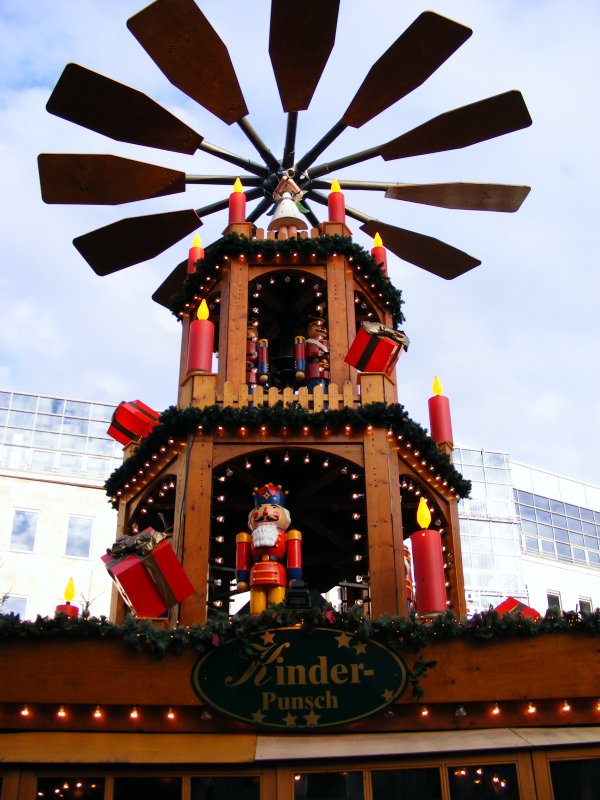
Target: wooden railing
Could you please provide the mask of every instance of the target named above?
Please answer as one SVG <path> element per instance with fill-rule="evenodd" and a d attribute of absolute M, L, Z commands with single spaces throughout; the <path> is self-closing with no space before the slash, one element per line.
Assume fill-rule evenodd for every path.
<path fill-rule="evenodd" d="M 307 387 L 301 387 L 296 391 L 291 388 L 280 390 L 275 387 L 265 389 L 259 385 L 254 386 L 252 394 L 246 384 L 236 387 L 228 380 L 224 385 L 223 395 L 217 396 L 217 403 L 230 407 L 246 407 L 252 405 L 261 405 L 274 406 L 278 403 L 282 402 L 284 406 L 295 401 L 303 408 L 317 413 L 325 408 L 330 410 L 345 407 L 354 407 L 359 405 L 359 397 L 353 391 L 353 387 L 350 381 L 344 382 L 341 392 L 336 384 L 332 383 L 325 387 L 317 385 L 310 394 Z"/>

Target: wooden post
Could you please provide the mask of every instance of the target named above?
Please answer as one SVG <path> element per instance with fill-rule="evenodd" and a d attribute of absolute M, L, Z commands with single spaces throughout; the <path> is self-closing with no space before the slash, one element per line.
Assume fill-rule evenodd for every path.
<path fill-rule="evenodd" d="M 207 618 L 207 598 L 208 562 L 210 551 L 212 475 L 214 444 L 212 438 L 201 436 L 194 436 L 184 456 L 180 457 L 181 467 L 177 482 L 178 494 L 178 501 L 176 505 L 176 522 L 182 520 L 179 528 L 182 565 L 196 590 L 195 594 L 183 601 L 180 607 L 179 624 L 185 626 L 197 623 L 205 623 Z"/>
<path fill-rule="evenodd" d="M 367 524 L 371 604 L 371 617 L 375 618 L 383 614 L 406 614 L 407 610 L 405 595 L 405 576 L 398 463 L 397 457 L 389 442 L 386 429 L 374 428 L 364 433 L 365 502 L 367 513 Z"/>
<path fill-rule="evenodd" d="M 327 302 L 328 334 L 330 353 L 331 382 L 340 385 L 350 379 L 350 366 L 344 360 L 354 336 L 350 337 L 350 323 L 355 331 L 354 314 L 354 302 L 348 307 L 348 295 L 346 283 L 346 273 L 348 265 L 344 257 L 340 255 L 327 257 L 326 279 L 327 289 Z"/>
<path fill-rule="evenodd" d="M 350 237 L 352 233 L 345 223 L 337 222 L 323 221 L 320 225 L 320 233 L 324 236 L 330 236 L 337 235 L 346 237 Z"/>
<path fill-rule="evenodd" d="M 180 407 L 184 407 L 184 403 L 182 403 L 182 385 L 186 375 L 189 345 L 190 314 L 186 313 L 181 319 L 182 330 L 181 351 L 180 360 L 179 383 L 180 388 L 178 398 L 178 404 Z"/>
<path fill-rule="evenodd" d="M 111 601 L 109 615 L 110 621 L 114 624 L 122 624 L 126 616 L 129 611 L 115 584 L 113 582 L 111 594 Z M 119 538 L 129 533 L 126 529 L 128 516 L 128 504 L 126 500 L 122 498 L 119 503 L 118 507 L 117 530 L 115 538 Z M 109 577 L 107 572 L 107 579 Z"/>
<path fill-rule="evenodd" d="M 223 383 L 225 378 L 238 387 L 246 382 L 246 338 L 248 323 L 248 262 L 246 258 L 235 257 L 229 262 L 227 300 L 226 307 L 221 309 L 219 347 L 219 374 Z"/>
<path fill-rule="evenodd" d="M 450 584 L 449 598 L 452 604 L 451 608 L 461 620 L 467 616 L 467 606 L 465 593 L 461 543 L 459 526 L 458 507 L 457 501 L 449 501 L 448 506 L 448 527 L 445 542 L 446 549 L 445 560 L 449 565 L 447 573 Z"/>
<path fill-rule="evenodd" d="M 383 373 L 363 373 L 359 375 L 359 382 L 361 389 L 361 405 L 377 402 L 384 402 L 388 404 L 397 403 L 397 395 L 396 386 L 387 374 Z"/>
<path fill-rule="evenodd" d="M 203 408 L 209 405 L 213 405 L 216 400 L 216 391 L 217 375 L 213 373 L 192 372 L 184 378 L 180 390 L 180 407 L 190 407 Z"/>

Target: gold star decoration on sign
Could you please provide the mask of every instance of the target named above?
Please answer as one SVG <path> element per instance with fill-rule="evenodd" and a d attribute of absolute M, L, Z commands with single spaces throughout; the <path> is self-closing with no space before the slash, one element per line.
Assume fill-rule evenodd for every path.
<path fill-rule="evenodd" d="M 390 690 L 386 689 L 383 693 L 382 695 L 386 703 L 387 703 L 391 702 L 394 696 L 394 693 Z"/>
<path fill-rule="evenodd" d="M 351 636 L 346 633 L 341 633 L 339 637 L 336 637 L 336 641 L 338 642 L 338 648 L 346 647 L 350 647 Z"/>
<path fill-rule="evenodd" d="M 367 647 L 366 643 L 362 642 L 359 642 L 354 645 L 353 646 L 353 650 L 354 648 L 357 654 L 357 655 L 366 653 L 366 649 Z"/>
<path fill-rule="evenodd" d="M 252 714 L 252 722 L 260 724 L 264 721 L 265 717 L 265 715 L 259 710 L 253 713 Z"/>
<path fill-rule="evenodd" d="M 283 718 L 283 722 L 285 723 L 286 727 L 295 727 L 296 725 L 296 721 L 297 717 L 295 715 L 291 715 L 288 711 L 288 714 L 284 717 Z"/>
<path fill-rule="evenodd" d="M 316 727 L 321 715 L 316 715 L 312 709 L 308 714 L 304 715 L 306 723 L 308 727 Z"/>
<path fill-rule="evenodd" d="M 271 631 L 267 631 L 261 636 L 262 640 L 265 645 L 274 643 L 274 639 L 275 633 Z"/>

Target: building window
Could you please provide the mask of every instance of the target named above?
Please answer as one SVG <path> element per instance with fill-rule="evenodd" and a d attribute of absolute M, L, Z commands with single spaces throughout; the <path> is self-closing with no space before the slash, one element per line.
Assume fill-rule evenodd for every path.
<path fill-rule="evenodd" d="M 571 798 L 591 798 L 597 795 L 597 791 L 600 784 L 600 760 L 596 759 L 580 759 L 582 760 L 555 761 L 550 764 L 554 796 L 556 800 L 571 800 Z"/>
<path fill-rule="evenodd" d="M 182 780 L 179 776 L 165 776 L 163 777 L 114 777 L 113 800 L 143 800 L 150 797 L 154 800 L 181 800 Z"/>
<path fill-rule="evenodd" d="M 15 510 L 11 535 L 10 545 L 10 549 L 28 552 L 33 551 L 34 547 L 38 517 L 38 512 L 34 511 L 19 510 Z"/>
<path fill-rule="evenodd" d="M 5 596 L 0 596 L 0 613 L 5 614 L 18 614 L 22 619 L 26 617 L 27 604 L 27 598 L 22 596 L 12 595 L 8 594 Z"/>
<path fill-rule="evenodd" d="M 83 558 L 89 558 L 90 551 L 93 520 L 90 518 L 72 516 L 69 517 L 68 526 L 66 548 L 66 555 Z"/>
<path fill-rule="evenodd" d="M 318 800 L 322 798 L 336 798 L 336 800 L 363 800 L 364 796 L 363 781 L 363 773 L 356 771 L 349 772 L 345 771 L 341 772 L 330 771 L 318 773 L 298 773 L 294 775 L 294 800 Z"/>
<path fill-rule="evenodd" d="M 258 776 L 248 776 L 241 775 L 237 776 L 207 777 L 191 777 L 191 800 L 197 800 L 234 800 L 260 800 L 260 780 Z"/>
<path fill-rule="evenodd" d="M 45 777 L 38 777 L 36 798 L 78 798 L 82 800 L 101 800 L 104 796 L 104 787 L 105 779 L 101 777 L 78 776 L 69 775 L 65 776 Z"/>
<path fill-rule="evenodd" d="M 427 768 L 412 768 L 385 770 L 374 770 L 371 773 L 373 800 L 385 800 L 392 798 L 417 797 L 421 800 L 434 800 L 441 797 L 441 790 L 440 771 L 436 766 Z"/>
<path fill-rule="evenodd" d="M 469 800 L 473 798 L 484 798 L 500 796 L 506 800 L 519 800 L 520 797 L 516 766 L 512 764 L 482 764 L 477 766 L 471 765 L 448 768 L 448 776 L 450 787 L 450 793 L 452 800 Z"/>
<path fill-rule="evenodd" d="M 592 608 L 592 602 L 590 598 L 585 598 L 579 597 L 578 601 L 579 609 L 580 613 L 591 613 L 593 609 Z"/>
<path fill-rule="evenodd" d="M 560 593 L 556 592 L 547 592 L 547 605 L 548 609 L 555 609 L 559 611 L 562 609 Z"/>

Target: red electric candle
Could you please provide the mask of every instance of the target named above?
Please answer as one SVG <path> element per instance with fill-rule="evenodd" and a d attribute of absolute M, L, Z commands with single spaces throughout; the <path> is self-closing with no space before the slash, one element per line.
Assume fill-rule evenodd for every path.
<path fill-rule="evenodd" d="M 441 536 L 439 531 L 427 529 L 432 519 L 425 499 L 421 496 L 417 513 L 417 520 L 422 529 L 411 536 L 413 566 L 417 612 L 421 615 L 444 613 L 447 609 L 445 580 Z"/>
<path fill-rule="evenodd" d="M 246 214 L 246 199 L 240 179 L 236 178 L 233 189 L 229 199 L 229 224 L 244 222 Z"/>
<path fill-rule="evenodd" d="M 453 437 L 449 402 L 448 398 L 442 395 L 443 388 L 439 378 L 435 376 L 433 384 L 433 388 L 434 396 L 429 399 L 428 403 L 430 420 L 431 436 L 438 443 L 446 442 L 452 445 L 453 441 Z"/>
<path fill-rule="evenodd" d="M 371 251 L 371 253 L 378 265 L 381 264 L 383 272 L 387 275 L 387 253 L 379 233 L 376 233 L 373 240 L 374 245 Z"/>
<path fill-rule="evenodd" d="M 331 185 L 331 191 L 328 197 L 329 222 L 345 223 L 345 199 L 338 181 L 334 179 Z"/>
<path fill-rule="evenodd" d="M 78 607 L 71 605 L 71 601 L 73 600 L 75 592 L 74 583 L 72 578 L 70 578 L 65 589 L 64 595 L 66 603 L 57 605 L 55 612 L 57 615 L 62 613 L 71 618 L 77 618 L 79 611 Z"/>
<path fill-rule="evenodd" d="M 202 241 L 200 235 L 196 234 L 193 239 L 192 246 L 189 251 L 188 259 L 187 272 L 188 274 L 196 272 L 196 262 L 204 258 L 204 250 L 202 246 Z"/>
<path fill-rule="evenodd" d="M 188 355 L 188 364 L 187 369 L 188 373 L 195 371 L 200 371 L 210 373 L 212 369 L 212 360 L 214 336 L 214 325 L 208 318 L 208 307 L 205 299 L 203 299 L 198 309 L 196 320 L 192 321 L 190 325 Z"/>

